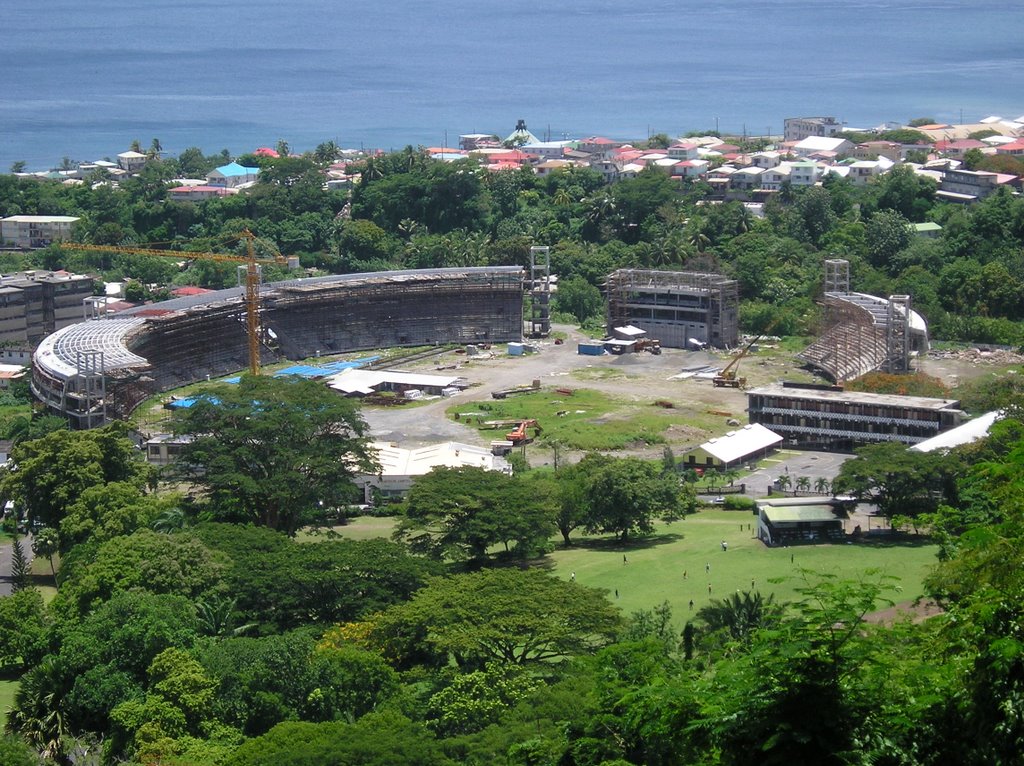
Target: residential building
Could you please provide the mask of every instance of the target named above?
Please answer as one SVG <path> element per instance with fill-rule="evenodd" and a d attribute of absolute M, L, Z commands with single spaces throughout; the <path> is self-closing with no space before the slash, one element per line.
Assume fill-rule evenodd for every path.
<path fill-rule="evenodd" d="M 804 157 L 819 153 L 827 153 L 835 158 L 840 159 L 850 154 L 854 148 L 854 144 L 848 140 L 844 138 L 811 136 L 799 141 L 793 145 L 793 151 L 797 156 Z"/>
<path fill-rule="evenodd" d="M 1024 156 L 1024 139 L 1008 143 L 1004 143 L 996 146 L 995 151 L 999 155 Z"/>
<path fill-rule="evenodd" d="M 459 148 L 465 151 L 471 151 L 483 148 L 493 148 L 500 147 L 500 141 L 497 135 L 476 133 L 460 135 L 459 140 Z"/>
<path fill-rule="evenodd" d="M 118 162 L 118 166 L 127 173 L 135 173 L 139 171 L 144 167 L 148 160 L 147 155 L 134 151 L 127 151 L 117 155 Z"/>
<path fill-rule="evenodd" d="M 884 157 L 895 163 L 901 161 L 904 157 L 904 150 L 902 145 L 898 143 L 887 141 L 872 141 L 856 145 L 850 153 L 851 156 L 859 160 L 869 160 Z"/>
<path fill-rule="evenodd" d="M 696 144 L 687 142 L 681 142 L 671 146 L 665 151 L 668 157 L 678 160 L 694 160 L 698 158 L 699 154 L 699 148 Z"/>
<path fill-rule="evenodd" d="M 758 168 L 767 169 L 778 166 L 782 160 L 782 155 L 776 151 L 763 151 L 751 154 L 750 159 L 751 165 Z"/>
<path fill-rule="evenodd" d="M 777 384 L 754 389 L 747 392 L 750 423 L 759 423 L 784 437 L 787 444 L 808 448 L 847 451 L 866 444 L 884 442 L 897 442 L 909 445 L 918 443 L 959 425 L 964 415 L 956 400 L 843 391 L 835 387 Z"/>
<path fill-rule="evenodd" d="M 236 189 L 228 188 L 223 186 L 199 185 L 184 185 L 168 190 L 168 195 L 171 200 L 178 201 L 199 201 L 216 197 L 227 196 L 237 191 Z"/>
<path fill-rule="evenodd" d="M 889 171 L 895 165 L 892 161 L 882 156 L 877 159 L 871 160 L 860 160 L 852 163 L 848 166 L 850 171 L 847 176 L 854 185 L 865 185 L 873 178 Z"/>
<path fill-rule="evenodd" d="M 49 334 L 57 330 L 85 319 L 83 301 L 93 295 L 93 280 L 88 276 L 69 274 L 65 272 L 28 271 L 0 277 L 0 340 L 21 347 L 33 346 Z"/>
<path fill-rule="evenodd" d="M 730 187 L 736 190 L 747 191 L 760 188 L 761 182 L 761 176 L 766 172 L 766 168 L 755 166 L 750 166 L 737 170 L 729 176 Z"/>
<path fill-rule="evenodd" d="M 830 137 L 842 132 L 844 125 L 836 121 L 834 117 L 805 117 L 803 118 L 786 118 L 784 124 L 784 141 L 800 141 L 811 136 Z"/>
<path fill-rule="evenodd" d="M 235 161 L 212 170 L 206 177 L 208 185 L 218 187 L 236 188 L 246 184 L 254 183 L 257 179 L 260 169 L 256 167 L 245 167 Z"/>
<path fill-rule="evenodd" d="M 543 160 L 550 159 L 561 159 L 564 155 L 565 150 L 572 147 L 575 143 L 574 141 L 564 140 L 558 141 L 538 141 L 526 143 L 519 147 L 523 151 L 530 154 L 535 155 Z"/>
<path fill-rule="evenodd" d="M 27 249 L 44 248 L 55 242 L 70 239 L 73 226 L 80 218 L 72 216 L 53 216 L 15 215 L 0 219 L 0 244 L 6 247 L 15 247 Z"/>
<path fill-rule="evenodd" d="M 760 189 L 767 191 L 779 191 L 784 183 L 790 180 L 790 163 L 784 163 L 779 165 L 765 170 L 760 176 Z"/>
<path fill-rule="evenodd" d="M 990 172 L 978 171 L 972 171 L 958 168 L 947 170 L 943 175 L 939 190 L 935 195 L 948 201 L 963 202 L 973 202 L 993 194 L 1000 186 L 998 174 Z"/>

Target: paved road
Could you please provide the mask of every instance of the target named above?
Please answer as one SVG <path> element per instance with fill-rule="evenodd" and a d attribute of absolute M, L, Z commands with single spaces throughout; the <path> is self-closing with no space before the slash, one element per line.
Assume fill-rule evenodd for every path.
<path fill-rule="evenodd" d="M 12 542 L 8 541 L 0 545 L 0 596 L 11 595 Z M 29 562 L 33 561 L 34 555 L 32 549 L 32 539 L 30 535 L 25 535 L 20 538 L 23 548 L 24 553 Z"/>

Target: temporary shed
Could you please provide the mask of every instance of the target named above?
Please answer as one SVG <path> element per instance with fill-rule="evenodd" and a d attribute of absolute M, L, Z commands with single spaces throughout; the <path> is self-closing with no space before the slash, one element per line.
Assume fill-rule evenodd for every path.
<path fill-rule="evenodd" d="M 410 389 L 417 389 L 432 395 L 441 395 L 444 388 L 456 388 L 463 389 L 468 386 L 468 382 L 460 376 L 444 376 L 402 372 L 393 370 L 366 370 L 353 368 L 345 370 L 327 379 L 327 386 L 348 395 L 367 395 L 380 391 L 403 392 Z"/>
<path fill-rule="evenodd" d="M 783 437 L 760 424 L 749 424 L 737 430 L 729 432 L 724 436 L 711 439 L 692 450 L 684 456 L 684 465 L 695 467 L 711 467 L 726 469 L 763 456 L 773 450 L 783 441 Z"/>
<path fill-rule="evenodd" d="M 413 449 L 400 448 L 395 443 L 377 442 L 370 445 L 375 451 L 380 470 L 378 474 L 360 475 L 355 478 L 355 483 L 364 493 L 365 502 L 371 503 L 375 496 L 393 499 L 401 498 L 411 487 L 416 478 L 426 474 L 436 467 L 477 467 L 511 474 L 511 467 L 506 460 L 492 453 L 491 449 L 455 442 L 446 442 Z"/>

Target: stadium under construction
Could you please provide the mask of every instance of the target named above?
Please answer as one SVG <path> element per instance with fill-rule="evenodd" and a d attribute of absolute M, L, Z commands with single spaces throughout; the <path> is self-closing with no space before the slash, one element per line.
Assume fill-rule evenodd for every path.
<path fill-rule="evenodd" d="M 481 267 L 477 268 L 416 270 L 330 276 L 271 283 L 262 288 L 260 355 L 264 363 L 379 348 L 521 340 L 523 333 L 523 289 L 525 274 L 521 267 Z M 245 368 L 247 364 L 246 322 L 242 288 L 233 288 L 131 309 L 108 318 L 78 323 L 59 330 L 41 341 L 33 357 L 32 391 L 52 412 L 67 417 L 74 428 L 95 428 L 110 419 L 125 417 L 142 401 L 157 393 Z"/>

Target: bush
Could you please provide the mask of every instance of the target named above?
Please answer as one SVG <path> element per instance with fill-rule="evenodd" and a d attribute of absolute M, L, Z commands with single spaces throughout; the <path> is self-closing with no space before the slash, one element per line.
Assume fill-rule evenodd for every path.
<path fill-rule="evenodd" d="M 756 507 L 755 499 L 740 494 L 724 495 L 724 502 L 721 506 L 726 510 L 738 510 L 753 511 Z"/>

